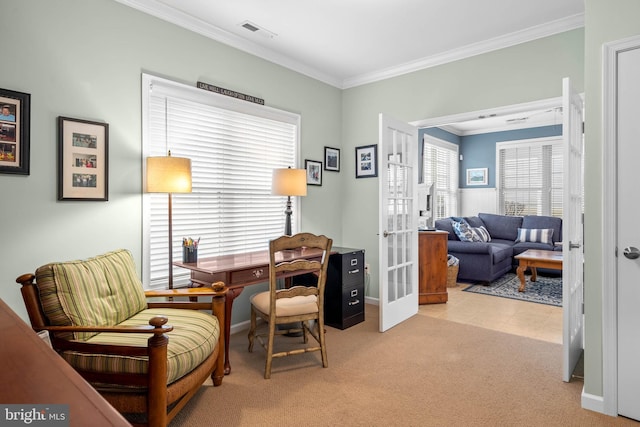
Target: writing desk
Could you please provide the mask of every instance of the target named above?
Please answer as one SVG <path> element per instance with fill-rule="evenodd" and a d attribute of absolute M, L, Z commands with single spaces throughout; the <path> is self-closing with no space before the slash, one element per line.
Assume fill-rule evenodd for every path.
<path fill-rule="evenodd" d="M 224 324 L 225 338 L 225 374 L 229 374 L 231 370 L 229 358 L 229 349 L 231 316 L 234 299 L 241 294 L 246 286 L 267 282 L 269 278 L 269 250 L 258 251 L 229 255 L 225 255 L 198 259 L 196 263 L 174 262 L 173 265 L 190 270 L 190 279 L 193 287 L 208 286 L 215 282 L 220 281 L 224 282 L 228 289 L 225 302 L 225 320 Z M 276 253 L 276 263 L 291 261 L 302 258 L 311 259 L 322 259 L 322 250 L 314 248 L 303 248 Z M 277 276 L 285 279 L 287 275 Z M 299 271 L 295 274 L 305 273 Z"/>

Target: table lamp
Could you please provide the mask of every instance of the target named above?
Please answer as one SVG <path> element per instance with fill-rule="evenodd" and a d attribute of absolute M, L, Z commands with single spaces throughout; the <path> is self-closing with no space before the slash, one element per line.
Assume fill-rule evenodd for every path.
<path fill-rule="evenodd" d="M 190 193 L 192 189 L 191 166 L 191 160 L 187 158 L 176 157 L 172 157 L 169 150 L 167 157 L 148 157 L 146 163 L 146 192 L 153 193 L 168 193 L 168 227 L 169 249 L 169 272 L 168 283 L 169 289 L 173 289 L 173 262 L 172 229 L 172 193 Z"/>
<path fill-rule="evenodd" d="M 287 201 L 285 213 L 285 228 L 284 235 L 292 235 L 291 226 L 291 217 L 292 213 L 291 204 L 291 196 L 306 196 L 307 192 L 306 179 L 306 169 L 294 169 L 290 168 L 275 169 L 273 170 L 272 181 L 272 194 L 275 195 L 287 196 Z"/>

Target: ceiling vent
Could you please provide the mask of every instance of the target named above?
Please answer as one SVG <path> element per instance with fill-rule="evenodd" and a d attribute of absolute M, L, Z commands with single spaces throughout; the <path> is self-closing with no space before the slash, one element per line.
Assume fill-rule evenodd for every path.
<path fill-rule="evenodd" d="M 253 33 L 269 39 L 275 38 L 278 35 L 274 33 L 262 27 L 261 27 L 254 23 L 249 21 L 245 21 L 238 25 L 240 25 L 243 28 Z"/>

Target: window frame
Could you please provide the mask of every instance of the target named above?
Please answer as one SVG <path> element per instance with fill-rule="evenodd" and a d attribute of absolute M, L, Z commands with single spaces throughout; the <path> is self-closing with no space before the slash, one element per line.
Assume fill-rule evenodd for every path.
<path fill-rule="evenodd" d="M 450 156 L 450 165 L 454 170 L 450 171 L 449 184 L 445 190 L 439 189 L 437 185 L 434 190 L 433 213 L 433 221 L 451 216 L 456 216 L 460 205 L 459 198 L 459 146 L 455 144 L 425 133 L 423 136 L 422 163 L 423 182 L 427 183 L 426 176 L 427 167 L 426 162 L 426 150 L 427 146 L 432 146 L 438 149 L 448 151 Z M 438 215 L 437 203 L 440 197 L 442 197 L 443 191 L 445 192 L 444 198 L 445 202 L 448 206 L 442 215 Z"/>
<path fill-rule="evenodd" d="M 169 144 L 165 133 L 165 141 L 158 142 L 158 136 L 153 135 L 152 128 L 157 133 L 158 125 L 151 122 L 153 116 L 150 111 L 153 97 L 163 96 L 200 105 L 230 112 L 283 123 L 287 126 L 295 128 L 292 133 L 292 164 L 270 166 L 271 169 L 279 167 L 290 167 L 298 168 L 300 164 L 300 130 L 301 115 L 219 94 L 159 77 L 142 73 L 142 173 L 143 181 L 142 226 L 142 278 L 143 286 L 148 289 L 166 288 L 166 277 L 158 278 L 156 273 L 152 273 L 151 223 L 152 197 L 160 197 L 168 201 L 168 195 L 146 193 L 146 157 L 165 154 L 158 154 L 158 144 Z M 181 235 L 176 233 L 177 218 L 180 214 L 176 212 L 176 202 L 184 195 L 173 196 L 173 216 L 174 232 L 172 238 L 173 257 L 174 261 L 181 259 L 179 252 Z M 174 268 L 174 287 L 188 286 L 189 271 Z M 292 197 L 293 220 L 292 225 L 293 232 L 300 230 L 300 204 L 298 198 Z M 273 202 L 267 201 L 284 213 L 286 197 L 273 195 Z M 284 215 L 283 213 L 281 228 L 277 233 L 264 239 L 264 249 L 268 249 L 268 240 L 280 236 L 284 227 Z M 163 202 L 164 208 L 156 207 L 154 212 L 164 209 L 162 214 L 168 217 L 168 202 Z M 199 248 L 200 256 L 205 248 L 203 243 Z M 168 257 L 165 273 L 168 277 Z M 239 253 L 239 251 L 221 254 Z M 176 153 L 172 151 L 172 155 L 181 155 Z M 166 257 L 167 248 L 164 252 Z M 194 175 L 194 186 L 196 180 Z"/>
<path fill-rule="evenodd" d="M 560 215 L 554 215 L 553 190 L 553 151 L 548 161 L 544 160 L 545 154 L 544 147 L 541 151 L 540 163 L 544 170 L 542 174 L 540 190 L 541 198 L 540 202 L 536 207 L 536 213 L 532 213 L 531 209 L 522 213 L 514 212 L 518 215 L 525 214 L 530 214 L 562 217 L 562 211 L 564 207 L 563 193 L 564 155 L 563 138 L 560 134 L 559 136 L 507 141 L 496 143 L 496 170 L 497 210 L 499 214 L 508 215 L 507 210 L 502 200 L 504 199 L 503 174 L 504 172 L 501 160 L 501 151 L 511 149 L 523 149 L 550 146 L 552 151 L 557 149 L 562 158 L 558 163 L 561 169 L 559 173 L 562 174 L 560 178 L 560 194 L 561 204 Z M 545 194 L 544 190 L 545 183 L 549 184 L 549 191 Z M 528 185 L 529 191 L 538 191 L 534 187 Z"/>

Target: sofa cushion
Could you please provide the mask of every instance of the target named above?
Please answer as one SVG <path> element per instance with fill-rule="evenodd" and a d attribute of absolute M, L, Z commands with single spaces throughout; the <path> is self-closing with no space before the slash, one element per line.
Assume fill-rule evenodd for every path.
<path fill-rule="evenodd" d="M 491 237 L 488 232 L 484 226 L 476 227 L 472 227 L 466 222 L 453 222 L 453 229 L 456 234 L 461 241 L 466 242 L 487 242 L 491 240 Z"/>
<path fill-rule="evenodd" d="M 52 326 L 113 326 L 124 321 L 147 307 L 146 300 L 142 285 L 137 275 L 132 255 L 128 250 L 121 249 L 85 260 L 51 263 L 38 268 L 35 275 L 44 313 Z M 65 338 L 85 340 L 96 333 L 79 333 L 68 334 Z"/>
<path fill-rule="evenodd" d="M 513 257 L 513 249 L 511 244 L 495 243 L 495 242 L 491 244 L 491 251 L 493 259 L 492 258 L 493 264 L 497 264 L 504 260 Z"/>
<path fill-rule="evenodd" d="M 492 214 L 484 213 L 479 213 L 478 216 L 481 219 L 493 239 L 501 239 L 515 241 L 517 234 L 517 230 L 522 227 L 523 217 Z"/>
<path fill-rule="evenodd" d="M 527 215 L 523 217 L 521 228 L 538 229 L 552 229 L 554 230 L 552 238 L 553 243 L 562 241 L 562 218 L 546 216 Z"/>
<path fill-rule="evenodd" d="M 518 228 L 518 235 L 515 241 L 522 243 L 528 242 L 535 243 L 544 243 L 550 245 L 554 244 L 553 243 L 552 237 L 554 233 L 554 229 L 540 229 Z"/>
<path fill-rule="evenodd" d="M 119 324 L 123 326 L 148 326 L 151 318 L 155 316 L 164 315 L 168 317 L 168 323 L 174 329 L 166 334 L 169 338 L 167 352 L 168 361 L 167 372 L 167 384 L 171 383 L 190 372 L 204 361 L 213 351 L 220 336 L 220 325 L 216 317 L 206 313 L 195 310 L 188 310 L 160 308 L 146 309 Z M 66 361 L 77 369 L 93 372 L 106 373 L 146 374 L 148 370 L 148 357 L 117 355 L 90 354 L 71 351 L 65 351 L 60 354 Z M 145 334 L 99 333 L 86 341 L 90 343 L 112 345 L 123 344 L 140 347 L 146 347 L 151 334 Z"/>

